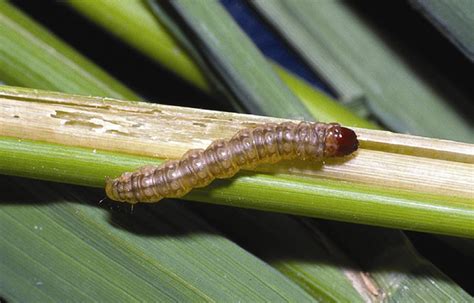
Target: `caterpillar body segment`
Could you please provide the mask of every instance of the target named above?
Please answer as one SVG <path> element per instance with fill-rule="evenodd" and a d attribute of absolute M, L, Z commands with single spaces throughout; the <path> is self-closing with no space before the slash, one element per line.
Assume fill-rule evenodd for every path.
<path fill-rule="evenodd" d="M 302 122 L 298 124 L 290 122 L 285 122 L 280 124 L 269 123 L 250 129 L 244 129 L 238 132 L 229 140 L 217 140 L 213 142 L 205 149 L 193 149 L 186 152 L 180 160 L 169 160 L 158 166 L 147 165 L 134 172 L 127 172 L 115 179 L 107 179 L 105 188 L 108 198 L 121 202 L 133 203 L 144 202 L 148 203 L 157 202 L 164 198 L 178 198 L 183 196 L 194 188 L 205 187 L 217 178 L 221 179 L 233 177 L 240 169 L 250 169 L 262 163 L 275 163 L 282 160 L 298 159 L 316 161 L 320 161 L 324 158 L 348 155 L 358 149 L 358 142 L 356 134 L 351 130 L 336 123 L 324 123 Z"/>

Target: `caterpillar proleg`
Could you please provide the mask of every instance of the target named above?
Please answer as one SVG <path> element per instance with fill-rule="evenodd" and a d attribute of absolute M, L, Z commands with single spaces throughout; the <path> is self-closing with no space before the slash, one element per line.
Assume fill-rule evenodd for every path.
<path fill-rule="evenodd" d="M 316 161 L 331 157 L 342 157 L 348 155 L 357 150 L 359 144 L 356 134 L 352 130 L 335 123 L 324 123 L 302 122 L 298 124 L 290 122 L 286 122 L 278 124 L 269 123 L 250 129 L 244 129 L 238 132 L 229 140 L 215 140 L 205 149 L 193 149 L 186 152 L 180 160 L 169 160 L 158 166 L 145 166 L 134 172 L 127 172 L 115 179 L 107 179 L 105 190 L 108 197 L 112 200 L 134 204 L 140 202 L 150 203 L 157 202 L 164 198 L 178 198 L 183 196 L 194 188 L 205 187 L 217 178 L 221 179 L 233 177 L 240 169 L 252 168 L 262 163 L 275 163 L 282 160 L 298 159 Z"/>

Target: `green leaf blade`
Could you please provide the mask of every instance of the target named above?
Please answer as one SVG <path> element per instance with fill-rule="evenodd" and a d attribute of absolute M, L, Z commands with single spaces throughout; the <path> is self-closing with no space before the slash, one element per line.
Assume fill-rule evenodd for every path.
<path fill-rule="evenodd" d="M 32 204 L 39 199 L 52 199 L 55 203 L 47 208 L 40 206 L 20 206 L 12 205 L 3 207 L 1 228 L 9 237 L 1 237 L 13 251 L 2 254 L 7 262 L 1 262 L 10 269 L 26 268 L 30 271 L 20 271 L 23 285 L 28 279 L 36 281 L 35 292 L 27 288 L 15 294 L 25 299 L 40 295 L 43 291 L 56 300 L 65 300 L 72 295 L 89 300 L 104 297 L 137 301 L 211 301 L 244 299 L 254 301 L 311 300 L 304 292 L 287 281 L 284 277 L 219 235 L 203 222 L 181 206 L 168 204 L 157 210 L 151 211 L 145 207 L 136 209 L 133 215 L 111 214 L 88 205 L 91 198 L 98 197 L 74 188 L 63 188 L 71 191 L 63 198 L 64 192 L 54 193 L 58 188 L 25 188 L 26 196 Z M 3 198 L 3 204 L 13 202 L 7 198 Z M 170 222 L 172 214 L 180 216 Z M 257 277 L 254 272 L 257 267 L 260 273 Z M 142 236 L 143 232 L 149 233 L 150 237 Z M 114 224 L 110 225 L 110 214 Z M 74 272 L 69 272 L 70 268 L 75 268 Z M 31 249 L 38 253 L 30 254 Z M 23 237 L 17 236 L 20 231 Z"/>
<path fill-rule="evenodd" d="M 5 1 L 1 1 L 0 6 L 0 78 L 11 85 L 16 85 L 42 89 L 58 90 L 73 93 L 88 93 L 93 95 L 114 97 L 135 100 L 140 99 L 137 95 L 114 79 L 77 52 L 51 34 Z"/>

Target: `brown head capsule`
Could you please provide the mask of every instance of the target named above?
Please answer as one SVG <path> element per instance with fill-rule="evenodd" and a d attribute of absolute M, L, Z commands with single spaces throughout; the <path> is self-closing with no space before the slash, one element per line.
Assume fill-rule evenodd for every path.
<path fill-rule="evenodd" d="M 357 150 L 359 144 L 355 132 L 336 123 L 322 123 L 302 122 L 298 124 L 289 122 L 278 124 L 268 123 L 252 129 L 244 129 L 235 134 L 230 140 L 217 140 L 211 143 L 207 149 L 193 149 L 185 153 L 180 160 L 170 160 L 159 166 L 145 166 L 134 172 L 127 172 L 115 179 L 107 179 L 105 190 L 108 197 L 116 201 L 131 203 L 145 202 L 149 203 L 156 202 L 164 198 L 178 198 L 183 196 L 194 188 L 208 186 L 215 178 L 229 178 L 235 175 L 241 168 L 252 168 L 261 163 L 274 163 L 282 160 L 297 159 L 319 161 L 324 158 L 346 156 Z"/>
<path fill-rule="evenodd" d="M 326 136 L 326 147 L 327 153 L 325 153 L 325 157 L 333 157 L 331 156 L 341 157 L 349 155 L 358 149 L 359 143 L 357 139 L 357 136 L 354 131 L 348 128 L 343 127 L 338 124 L 331 124 L 328 130 L 328 134 Z"/>

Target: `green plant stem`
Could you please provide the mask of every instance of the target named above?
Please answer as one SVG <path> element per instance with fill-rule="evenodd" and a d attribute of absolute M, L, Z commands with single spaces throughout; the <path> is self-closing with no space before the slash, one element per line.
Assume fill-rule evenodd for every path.
<path fill-rule="evenodd" d="M 474 237 L 474 211 L 472 202 L 436 196 L 418 195 L 372 188 L 355 184 L 326 181 L 286 175 L 265 175 L 249 173 L 240 173 L 238 177 L 230 180 L 218 180 L 205 189 L 196 189 L 184 199 L 228 205 L 338 220 L 452 235 Z M 1 161 L 0 173 L 98 187 L 104 187 L 105 176 L 116 176 L 121 172 L 131 170 L 145 163 L 161 163 L 155 159 L 104 152 L 8 138 L 2 138 L 0 148 Z"/>

